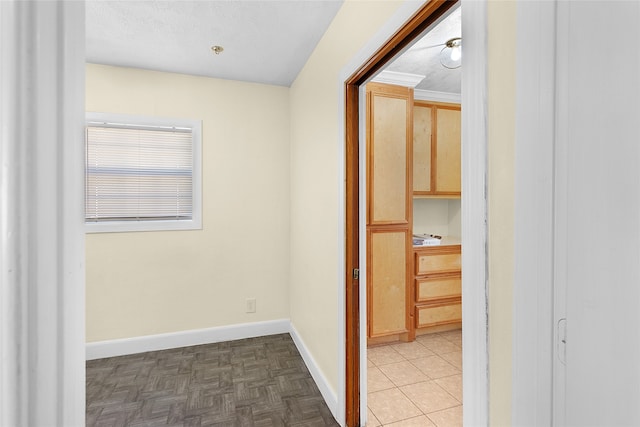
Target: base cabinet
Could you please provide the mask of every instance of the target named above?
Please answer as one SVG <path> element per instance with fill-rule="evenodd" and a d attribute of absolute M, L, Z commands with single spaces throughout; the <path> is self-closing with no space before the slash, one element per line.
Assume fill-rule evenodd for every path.
<path fill-rule="evenodd" d="M 414 308 L 415 327 L 419 333 L 426 332 L 431 328 L 460 323 L 462 319 L 461 300 L 461 245 L 438 246 L 414 248 L 414 272 L 415 304 Z"/>
<path fill-rule="evenodd" d="M 438 326 L 460 322 L 462 318 L 461 305 L 461 301 L 451 303 L 447 302 L 435 304 L 437 303 L 418 305 L 416 307 L 417 316 L 416 328 L 422 328 Z"/>
<path fill-rule="evenodd" d="M 368 317 L 368 338 L 374 338 L 392 335 L 407 334 L 412 326 L 410 320 L 411 307 L 409 303 L 411 299 L 410 287 L 407 285 L 411 278 L 408 274 L 411 257 L 410 245 L 411 241 L 411 236 L 407 230 L 369 230 L 368 235 L 369 240 L 368 263 L 368 288 L 367 292 L 369 308 Z"/>

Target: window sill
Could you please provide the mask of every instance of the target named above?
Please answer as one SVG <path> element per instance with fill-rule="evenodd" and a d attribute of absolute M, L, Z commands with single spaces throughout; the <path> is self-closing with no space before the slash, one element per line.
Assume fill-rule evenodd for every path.
<path fill-rule="evenodd" d="M 164 231 L 195 230 L 201 230 L 202 226 L 201 221 L 197 219 L 191 220 L 174 220 L 146 221 L 125 221 L 103 222 L 85 222 L 85 233 L 106 233 L 129 232 Z"/>

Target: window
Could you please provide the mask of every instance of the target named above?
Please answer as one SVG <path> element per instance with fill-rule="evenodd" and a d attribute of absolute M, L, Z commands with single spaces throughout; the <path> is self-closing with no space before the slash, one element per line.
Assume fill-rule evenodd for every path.
<path fill-rule="evenodd" d="M 85 220 L 88 232 L 106 232 L 195 229 L 201 228 L 201 178 L 200 165 L 201 143 L 201 125 L 199 121 L 176 120 L 95 113 L 88 113 L 86 119 Z"/>

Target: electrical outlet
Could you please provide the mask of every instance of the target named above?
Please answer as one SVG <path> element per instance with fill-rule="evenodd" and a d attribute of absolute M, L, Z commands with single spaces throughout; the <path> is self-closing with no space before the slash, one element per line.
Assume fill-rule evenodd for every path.
<path fill-rule="evenodd" d="M 256 300 L 255 298 L 251 298 L 246 300 L 246 313 L 255 313 L 256 311 Z"/>

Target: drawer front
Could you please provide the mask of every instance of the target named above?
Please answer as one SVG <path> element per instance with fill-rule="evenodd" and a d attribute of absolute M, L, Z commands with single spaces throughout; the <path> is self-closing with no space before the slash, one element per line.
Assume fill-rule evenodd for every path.
<path fill-rule="evenodd" d="M 416 301 L 421 302 L 428 301 L 436 299 L 445 298 L 457 297 L 461 296 L 461 275 L 456 275 L 454 276 L 431 278 L 421 278 L 416 280 Z"/>
<path fill-rule="evenodd" d="M 442 253 L 430 254 L 416 253 L 416 275 L 421 275 L 442 272 L 461 271 L 461 255 L 458 251 L 457 253 Z"/>
<path fill-rule="evenodd" d="M 416 306 L 416 328 L 441 325 L 451 323 L 460 322 L 462 318 L 461 307 L 461 302 L 451 304 L 435 306 L 428 305 L 424 306 Z"/>

